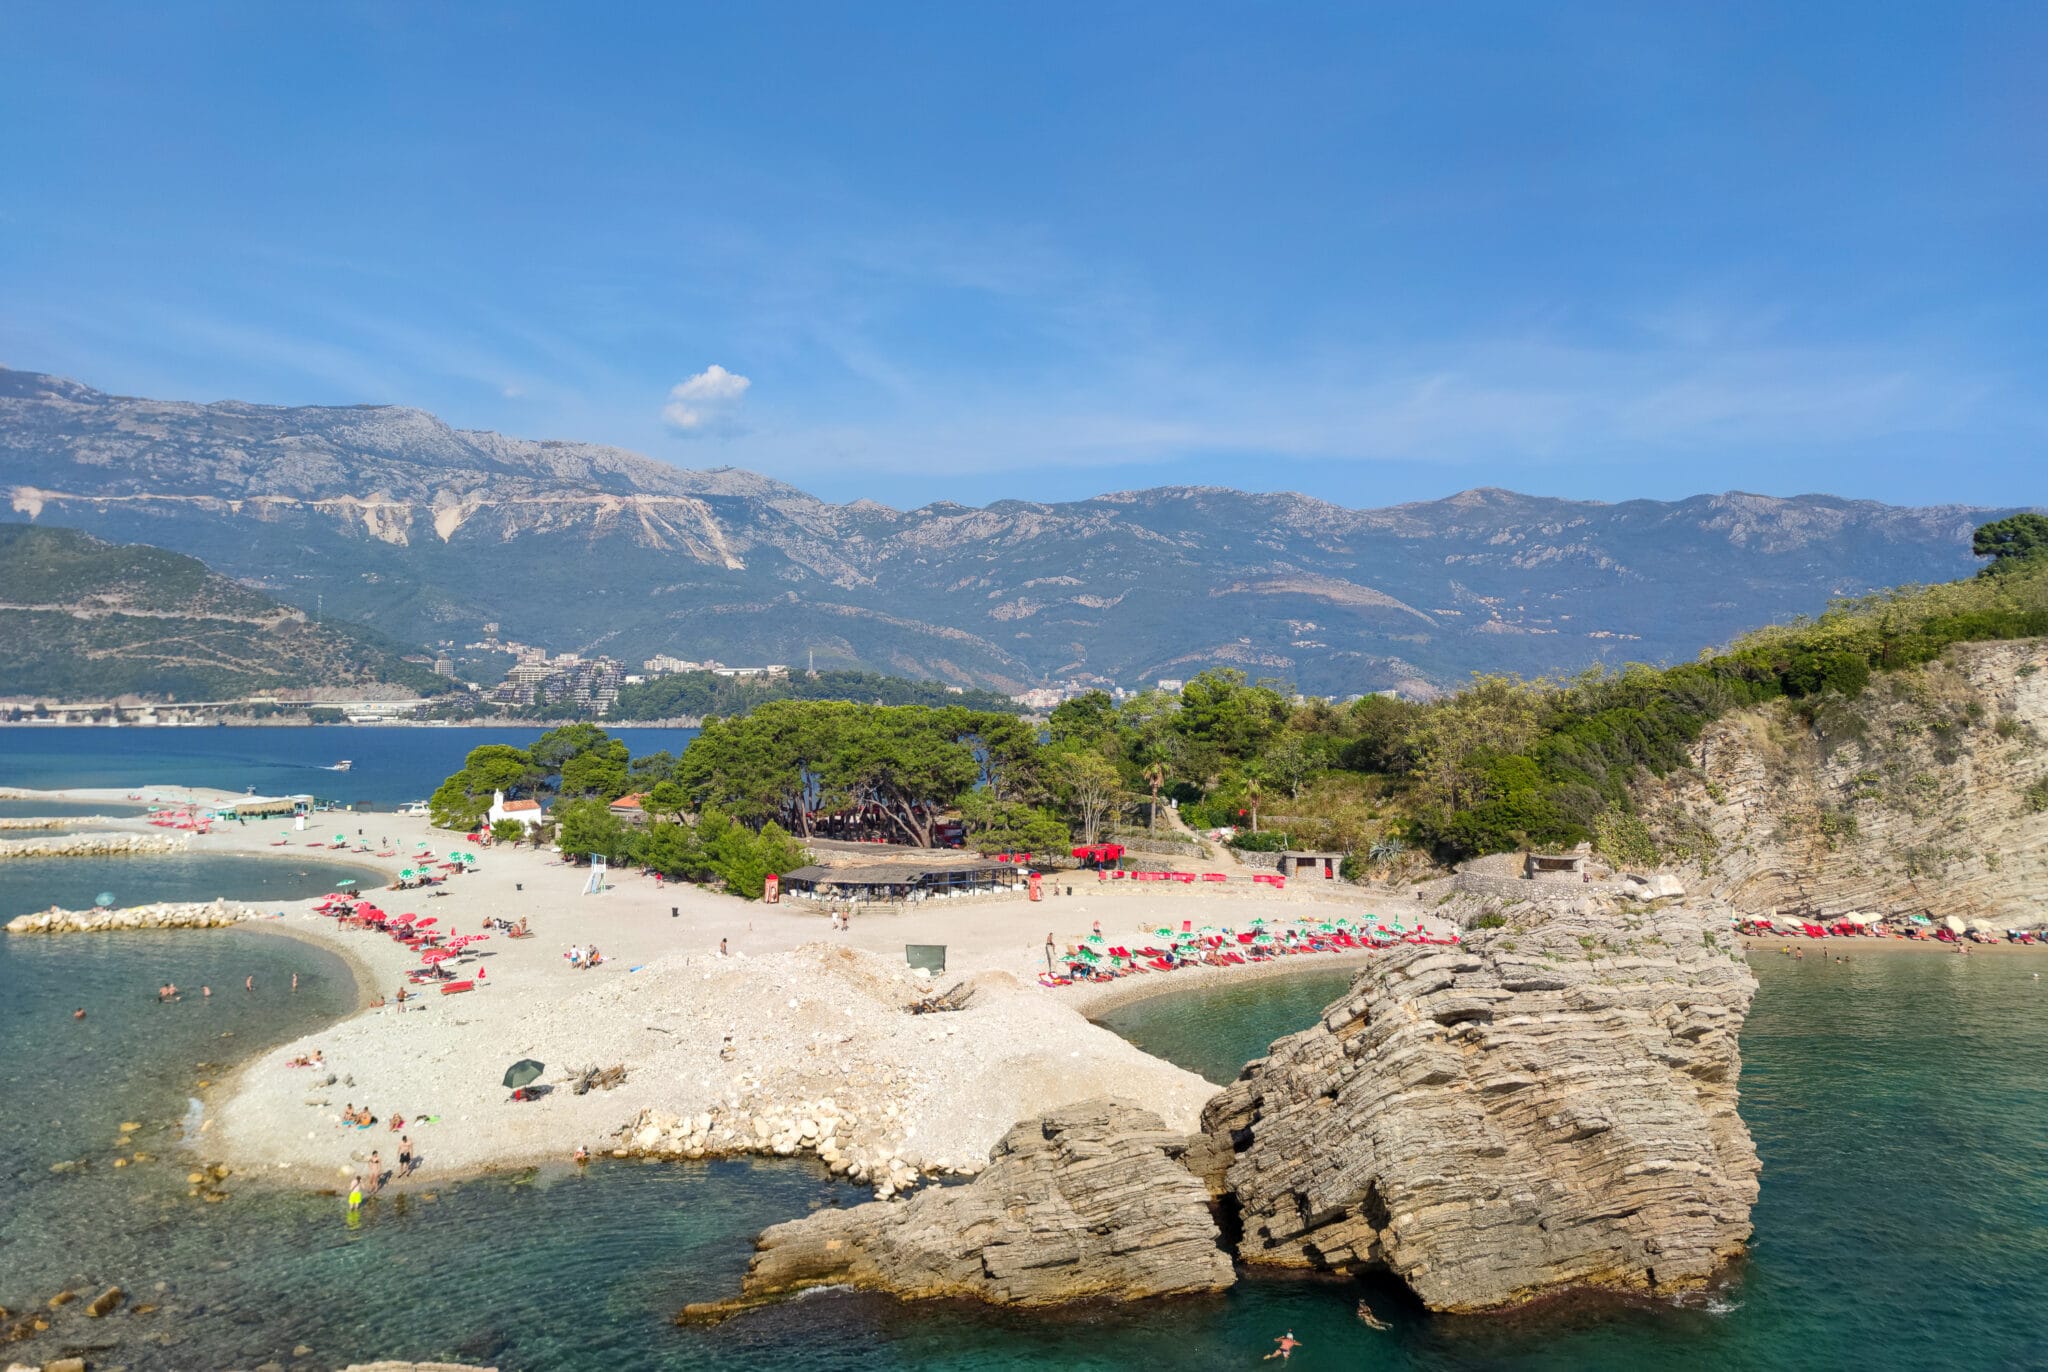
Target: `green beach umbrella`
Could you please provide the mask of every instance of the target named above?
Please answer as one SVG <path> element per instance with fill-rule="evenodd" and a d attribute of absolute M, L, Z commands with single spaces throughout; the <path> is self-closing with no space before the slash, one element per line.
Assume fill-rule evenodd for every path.
<path fill-rule="evenodd" d="M 110 892 L 101 892 L 95 899 L 95 905 L 101 908 L 111 907 L 115 901 L 115 896 Z"/>
<path fill-rule="evenodd" d="M 336 882 L 336 886 L 345 887 L 354 886 L 358 884 L 356 879 L 342 879 Z"/>
<path fill-rule="evenodd" d="M 411 868 L 404 868 L 400 874 L 402 878 L 411 878 L 416 875 L 415 870 Z"/>
<path fill-rule="evenodd" d="M 503 1079 L 504 1086 L 513 1089 L 521 1088 L 538 1079 L 544 1071 L 544 1064 L 536 1060 L 524 1059 L 513 1064 L 506 1072 Z"/>

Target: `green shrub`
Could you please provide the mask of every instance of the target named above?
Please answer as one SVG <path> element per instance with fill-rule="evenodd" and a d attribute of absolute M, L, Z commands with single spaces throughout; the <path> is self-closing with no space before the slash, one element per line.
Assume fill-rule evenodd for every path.
<path fill-rule="evenodd" d="M 1508 922 L 1505 915 L 1498 913 L 1485 913 L 1473 920 L 1471 927 L 1476 930 L 1501 928 L 1506 926 Z M 1511 948 L 1511 944 L 1504 945 Z"/>
<path fill-rule="evenodd" d="M 2048 777 L 2043 777 L 2026 788 L 2022 794 L 2025 807 L 2029 813 L 2040 813 L 2048 810 Z"/>

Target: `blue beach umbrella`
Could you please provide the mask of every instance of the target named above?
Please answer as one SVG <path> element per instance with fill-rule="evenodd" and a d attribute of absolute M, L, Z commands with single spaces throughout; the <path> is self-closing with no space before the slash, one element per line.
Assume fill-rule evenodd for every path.
<path fill-rule="evenodd" d="M 100 908 L 110 908 L 115 902 L 115 895 L 110 892 L 100 892 L 95 899 L 95 905 Z"/>

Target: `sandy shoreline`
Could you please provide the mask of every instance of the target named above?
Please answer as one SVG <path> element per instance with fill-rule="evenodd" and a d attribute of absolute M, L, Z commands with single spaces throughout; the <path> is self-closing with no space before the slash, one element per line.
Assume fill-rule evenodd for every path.
<path fill-rule="evenodd" d="M 1132 1097 L 1180 1128 L 1191 1128 L 1214 1086 L 1145 1054 L 1088 1020 L 1116 1003 L 1355 964 L 1365 955 L 1299 955 L 1271 965 L 1147 974 L 1105 984 L 1054 989 L 1037 986 L 1048 931 L 1065 947 L 1098 921 L 1112 941 L 1137 943 L 1161 924 L 1324 918 L 1339 899 L 1355 918 L 1371 912 L 1414 922 L 1422 911 L 1395 897 L 1311 890 L 1214 893 L 1177 885 L 1107 886 L 1073 877 L 1074 895 L 930 903 L 899 914 L 858 913 L 849 932 L 832 932 L 823 906 L 759 904 L 626 872 L 602 895 L 581 895 L 587 872 L 530 849 L 480 848 L 478 870 L 451 878 L 445 894 L 370 892 L 384 909 L 436 917 L 440 928 L 476 932 L 488 917 L 527 918 L 538 937 L 511 942 L 495 932 L 463 975 L 484 969 L 479 991 L 447 998 L 430 992 L 399 1013 L 388 1002 L 417 958 L 393 940 L 313 914 L 311 901 L 263 905 L 283 917 L 243 923 L 337 952 L 355 975 L 362 1003 L 354 1015 L 238 1067 L 207 1093 L 206 1154 L 240 1170 L 295 1184 L 331 1186 L 375 1146 L 391 1161 L 397 1135 L 338 1126 L 343 1104 L 367 1104 L 377 1115 L 439 1116 L 412 1134 L 434 1184 L 474 1171 L 562 1160 L 579 1144 L 598 1150 L 643 1113 L 781 1122 L 824 1100 L 843 1115 L 874 1114 L 847 1128 L 856 1144 L 917 1169 L 973 1168 L 1014 1121 L 1096 1094 Z M 191 852 L 266 858 L 320 857 L 362 865 L 394 878 L 416 844 L 473 846 L 414 817 L 329 811 L 298 832 L 281 820 L 222 826 L 191 838 Z M 548 1081 L 569 1065 L 628 1063 L 628 1084 L 616 1091 L 512 1105 L 498 1079 L 509 1062 L 527 1055 L 549 1063 Z M 160 786 L 12 793 L 21 798 L 114 803 L 224 801 L 228 792 Z M 968 978 L 978 987 L 976 1002 L 956 1016 L 905 1016 L 901 1008 L 928 988 Z M 903 967 L 904 944 L 946 944 L 948 972 L 922 983 Z M 283 1062 L 319 1047 L 338 1080 L 328 1088 Z M 571 968 L 562 955 L 570 943 L 599 946 L 607 963 L 588 972 Z M 311 847 L 307 841 L 360 830 L 371 852 Z"/>

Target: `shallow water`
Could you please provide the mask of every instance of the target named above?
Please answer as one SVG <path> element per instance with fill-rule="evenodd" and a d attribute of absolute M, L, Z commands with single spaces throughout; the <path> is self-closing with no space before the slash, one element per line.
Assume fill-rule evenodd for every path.
<path fill-rule="evenodd" d="M 0 799 L 0 819 L 87 816 L 103 816 L 111 818 L 140 815 L 146 812 L 146 806 L 136 805 L 26 799 Z M 0 779 L 0 785 L 19 785 Z"/>
<path fill-rule="evenodd" d="M 90 909 L 101 895 L 112 896 L 112 906 L 123 907 L 159 902 L 206 901 L 218 897 L 255 903 L 294 901 L 332 891 L 339 880 L 352 878 L 365 890 L 382 885 L 385 879 L 377 870 L 345 863 L 294 856 L 173 853 L 91 857 L 24 858 L 0 861 L 0 922 L 57 905 L 67 909 Z"/>
<path fill-rule="evenodd" d="M 497 727 L 256 726 L 181 728 L 34 726 L 0 729 L 0 786 L 30 789 L 123 788 L 176 785 L 211 787 L 269 795 L 307 793 L 344 804 L 388 809 L 426 797 L 450 774 L 460 769 L 469 750 L 490 742 L 527 747 L 544 731 L 535 726 Z M 680 754 L 697 729 L 618 728 L 607 732 L 626 741 L 635 757 L 665 749 Z M 344 758 L 354 765 L 344 773 L 332 769 Z"/>
<path fill-rule="evenodd" d="M 1350 1317 L 1360 1287 L 1332 1280 L 1258 1279 L 1214 1299 L 1024 1315 L 824 1293 L 702 1331 L 669 1322 L 682 1303 L 734 1293 L 755 1231 L 814 1206 L 860 1199 L 807 1164 L 606 1165 L 433 1187 L 431 1130 L 414 1134 L 428 1160 L 420 1193 L 382 1198 L 351 1228 L 336 1197 L 276 1191 L 231 1178 L 229 1202 L 211 1207 L 185 1196 L 182 1161 L 113 1170 L 104 1165 L 121 1119 L 146 1122 L 145 1148 L 163 1148 L 207 1062 L 306 1030 L 353 1001 L 346 973 L 330 955 L 250 931 L 0 941 L 0 1097 L 0 1303 L 18 1309 L 64 1282 L 119 1281 L 165 1310 L 94 1330 L 123 1341 L 114 1360 L 136 1369 L 254 1364 L 306 1342 L 324 1367 L 376 1356 L 465 1358 L 511 1369 L 1245 1367 L 1289 1326 L 1306 1342 L 1295 1367 L 1462 1369 L 2024 1368 L 2048 1365 L 2033 1312 L 2048 1259 L 2048 1092 L 2034 1068 L 2048 1045 L 2037 959 L 1867 954 L 1846 965 L 1759 957 L 1762 988 L 1745 1042 L 1744 1108 L 1767 1164 L 1754 1254 L 1713 1304 L 1681 1309 L 1595 1303 L 1506 1318 L 1428 1318 L 1388 1284 L 1364 1288 L 1393 1331 L 1371 1334 Z M 1321 991 L 1281 981 L 1145 1001 L 1117 1013 L 1118 1025 L 1155 1051 L 1207 1072 L 1305 1021 L 1285 1000 L 1314 1001 Z M 215 1002 L 156 1007 L 149 993 L 162 977 L 216 985 Z M 51 1175 L 51 1161 L 92 1155 L 89 1171 Z M 238 991 L 244 967 L 257 970 L 257 995 Z M 282 989 L 291 966 L 304 972 L 298 997 Z M 68 1016 L 79 999 L 94 1007 L 82 1026 Z"/>
<path fill-rule="evenodd" d="M 1173 1062 L 1221 1086 L 1233 1082 L 1246 1062 L 1265 1055 L 1273 1040 L 1315 1025 L 1325 1007 L 1343 993 L 1356 973 L 1354 969 L 1328 969 L 1248 982 L 1241 986 L 1220 985 L 1197 993 L 1177 992 L 1155 996 L 1117 1008 L 1101 1016 L 1098 1022 L 1145 1051 Z"/>

